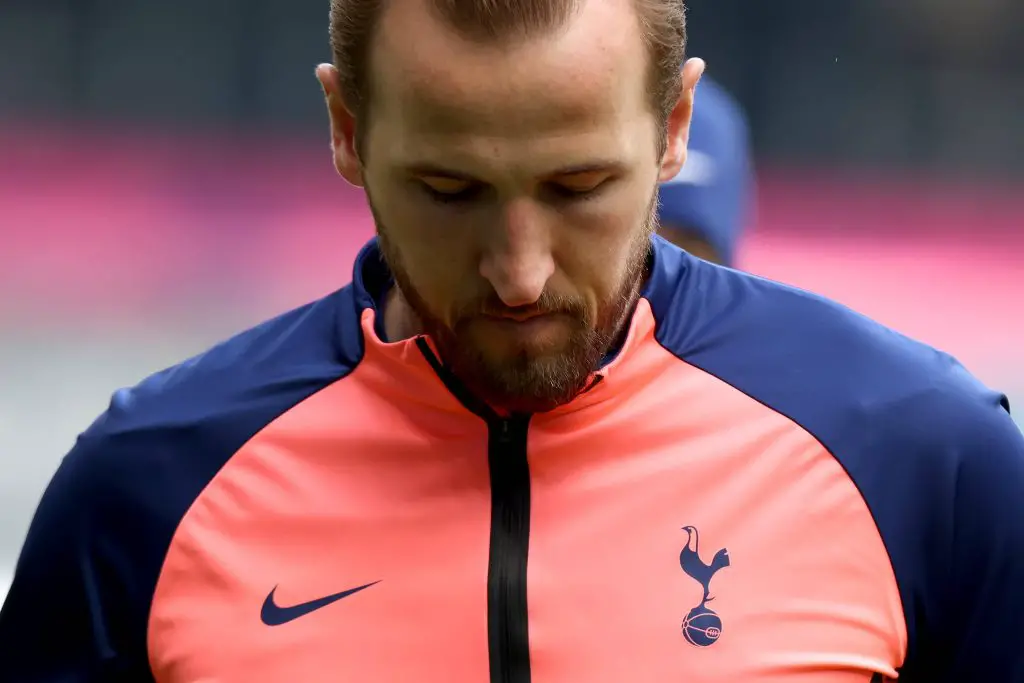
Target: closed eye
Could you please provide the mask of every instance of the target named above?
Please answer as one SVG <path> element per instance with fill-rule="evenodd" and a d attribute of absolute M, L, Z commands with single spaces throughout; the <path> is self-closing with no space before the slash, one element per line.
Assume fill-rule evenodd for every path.
<path fill-rule="evenodd" d="M 586 200 L 597 196 L 612 182 L 613 177 L 605 173 L 582 172 L 576 173 L 550 180 L 542 184 L 541 191 L 554 201 L 560 202 Z M 486 188 L 484 184 L 468 179 L 445 176 L 425 176 L 415 180 L 417 187 L 433 201 L 442 204 L 451 204 L 466 203 L 479 198 Z"/>
<path fill-rule="evenodd" d="M 547 185 L 548 191 L 556 198 L 560 200 L 580 200 L 593 198 L 599 194 L 606 186 L 609 179 L 603 178 L 595 182 L 585 182 L 581 183 L 577 182 L 568 183 L 564 182 L 554 182 Z"/>
<path fill-rule="evenodd" d="M 419 180 L 419 185 L 429 198 L 440 203 L 455 203 L 468 201 L 476 197 L 480 191 L 480 185 L 456 178 L 431 178 Z"/>

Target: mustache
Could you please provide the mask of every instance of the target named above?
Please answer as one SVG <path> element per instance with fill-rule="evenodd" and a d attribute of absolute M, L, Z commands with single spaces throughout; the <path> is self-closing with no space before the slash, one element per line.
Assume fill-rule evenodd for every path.
<path fill-rule="evenodd" d="M 507 306 L 493 290 L 489 295 L 476 301 L 468 302 L 457 310 L 453 318 L 456 323 L 469 318 L 482 316 L 497 317 L 526 317 L 540 315 L 560 314 L 584 320 L 589 316 L 584 302 L 576 298 L 559 295 L 545 291 L 538 300 L 530 304 L 518 306 Z"/>

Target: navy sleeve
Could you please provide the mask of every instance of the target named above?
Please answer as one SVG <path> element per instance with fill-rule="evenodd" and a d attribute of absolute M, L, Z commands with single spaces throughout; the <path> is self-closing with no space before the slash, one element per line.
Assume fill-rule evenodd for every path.
<path fill-rule="evenodd" d="M 962 451 L 956 480 L 953 513 L 953 549 L 949 589 L 952 597 L 945 620 L 948 631 L 949 659 L 932 680 L 954 682 L 974 680 L 990 683 L 1024 683 L 1024 438 L 1005 410 L 994 401 L 989 405 L 964 410 L 956 424 L 962 425 L 953 436 L 952 446 Z"/>
<path fill-rule="evenodd" d="M 44 494 L 31 525 L 19 559 L 11 588 L 0 615 L 0 678 L 15 683 L 89 683 L 150 680 L 145 641 L 148 595 L 140 594 L 141 582 L 134 576 L 129 557 L 114 539 L 104 542 L 102 530 L 105 523 L 100 502 L 113 503 L 98 474 L 103 445 L 85 436 L 63 461 Z"/>
<path fill-rule="evenodd" d="M 168 547 L 181 520 L 206 485 L 245 442 L 276 417 L 353 370 L 363 353 L 357 305 L 350 287 L 242 333 L 199 356 L 154 375 L 133 388 L 116 392 L 108 410 L 80 437 L 55 474 L 38 507 L 18 562 L 11 588 L 0 614 L 0 680 L 9 683 L 142 683 L 152 680 L 147 642 L 150 607 Z"/>

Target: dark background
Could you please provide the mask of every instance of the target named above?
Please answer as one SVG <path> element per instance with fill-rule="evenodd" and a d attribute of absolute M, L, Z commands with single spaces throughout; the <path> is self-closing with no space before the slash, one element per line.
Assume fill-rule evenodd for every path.
<path fill-rule="evenodd" d="M 733 89 L 750 111 L 759 157 L 786 163 L 888 164 L 956 173 L 1024 172 L 1024 4 L 1014 0 L 828 0 L 774 0 L 696 0 L 690 3 L 691 53 L 707 59 L 711 73 Z M 281 127 L 291 132 L 321 133 L 323 117 L 311 67 L 327 59 L 327 2 L 315 0 L 1 0 L 0 15 L 0 116 L 37 116 L 77 121 L 145 123 L 165 127 Z"/>

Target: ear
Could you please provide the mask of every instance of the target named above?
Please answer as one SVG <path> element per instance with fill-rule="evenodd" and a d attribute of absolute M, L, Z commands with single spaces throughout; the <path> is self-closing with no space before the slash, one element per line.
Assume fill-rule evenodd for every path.
<path fill-rule="evenodd" d="M 669 181 L 677 175 L 686 161 L 688 139 L 695 97 L 695 90 L 705 68 L 704 61 L 695 57 L 686 61 L 681 72 L 681 89 L 679 98 L 667 121 L 667 140 L 666 151 L 662 158 L 659 174 L 659 182 L 663 183 Z"/>
<path fill-rule="evenodd" d="M 339 74 L 334 66 L 329 64 L 320 64 L 316 70 L 316 76 L 323 90 L 329 114 L 331 134 L 331 146 L 334 164 L 337 171 L 345 180 L 357 187 L 363 186 L 362 166 L 356 150 L 356 118 L 350 111 L 342 98 Z"/>

